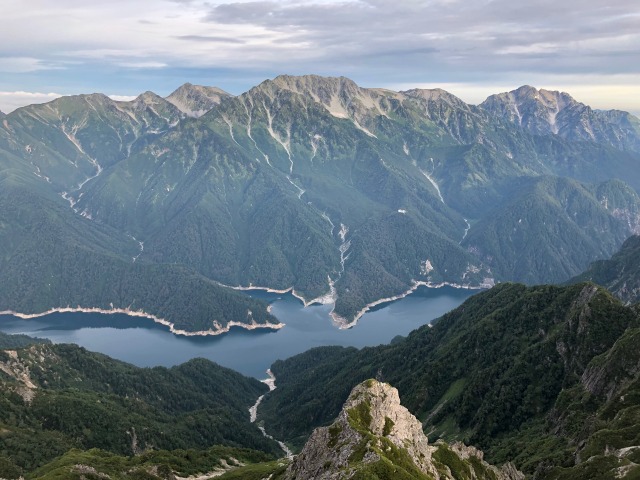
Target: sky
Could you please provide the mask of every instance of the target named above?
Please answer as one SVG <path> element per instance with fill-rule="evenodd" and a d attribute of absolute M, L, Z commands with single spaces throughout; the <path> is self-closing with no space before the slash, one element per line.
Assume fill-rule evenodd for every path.
<path fill-rule="evenodd" d="M 0 110 L 6 113 L 25 104 L 46 102 L 62 95 L 99 92 L 124 100 L 149 90 L 165 96 L 185 82 L 215 86 L 237 95 L 266 79 L 282 74 L 313 74 L 348 77 L 365 87 L 381 87 L 396 90 L 440 87 L 475 105 L 491 94 L 511 90 L 525 84 L 568 92 L 575 98 L 596 108 L 619 108 L 640 115 L 640 2 L 633 0 L 288 0 L 274 1 L 168 0 L 111 0 L 103 3 L 85 0 L 1 0 L 0 13 Z"/>

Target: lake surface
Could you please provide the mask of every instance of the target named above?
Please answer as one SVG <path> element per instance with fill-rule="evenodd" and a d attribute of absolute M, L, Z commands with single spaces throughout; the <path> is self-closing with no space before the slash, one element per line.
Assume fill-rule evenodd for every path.
<path fill-rule="evenodd" d="M 446 287 L 435 289 L 420 287 L 412 294 L 400 300 L 380 306 L 362 316 L 357 326 L 348 330 L 340 330 L 332 325 L 329 315 L 332 306 L 322 305 L 303 308 L 302 303 L 290 294 L 276 294 L 259 291 L 248 292 L 251 296 L 264 299 L 272 304 L 272 314 L 287 325 L 278 331 L 233 329 L 227 334 L 215 337 L 184 337 L 171 334 L 167 328 L 150 320 L 119 314 L 77 313 L 55 313 L 43 317 L 27 320 L 7 315 L 0 316 L 0 330 L 9 333 L 21 333 L 50 339 L 55 343 L 75 343 L 84 347 L 139 366 L 173 366 L 197 357 L 203 357 L 247 375 L 261 379 L 266 377 L 265 371 L 276 359 L 284 359 L 317 346 L 337 345 L 360 347 L 389 343 L 397 335 L 406 335 L 411 331 L 430 322 L 459 305 L 477 291 L 473 291 Z"/>

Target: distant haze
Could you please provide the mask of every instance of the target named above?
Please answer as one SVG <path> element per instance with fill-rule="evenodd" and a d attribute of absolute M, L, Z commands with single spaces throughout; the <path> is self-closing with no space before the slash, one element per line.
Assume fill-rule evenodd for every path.
<path fill-rule="evenodd" d="M 635 101 L 636 90 L 640 90 L 637 86 L 627 85 L 615 87 L 574 85 L 560 86 L 535 85 L 535 87 L 569 92 L 575 99 L 596 109 L 615 109 L 627 111 L 640 118 L 640 102 Z M 490 95 L 512 90 L 521 85 L 503 86 L 485 86 L 466 84 L 427 84 L 418 82 L 414 84 L 401 84 L 377 87 L 387 88 L 398 91 L 414 88 L 441 88 L 459 97 L 467 103 L 476 105 L 482 102 Z M 23 106 L 49 102 L 64 95 L 57 93 L 18 92 L 0 92 L 0 111 L 8 113 Z M 137 95 L 107 95 L 115 100 L 124 101 L 133 100 Z M 235 89 L 222 86 L 225 91 L 232 91 Z M 160 92 L 164 96 L 171 92 Z M 373 83 L 370 87 L 376 87 Z M 76 92 L 79 94 L 88 92 Z"/>

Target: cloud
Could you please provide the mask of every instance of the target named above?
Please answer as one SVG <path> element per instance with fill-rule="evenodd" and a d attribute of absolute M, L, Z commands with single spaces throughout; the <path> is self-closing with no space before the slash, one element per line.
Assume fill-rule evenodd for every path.
<path fill-rule="evenodd" d="M 312 73 L 350 76 L 360 83 L 383 86 L 405 83 L 440 83 L 517 86 L 521 82 L 539 85 L 543 78 L 554 77 L 560 85 L 589 74 L 605 80 L 607 76 L 625 75 L 633 77 L 630 83 L 640 85 L 640 3 L 627 0 L 530 0 L 522 3 L 511 0 L 323 0 L 234 1 L 222 0 L 113 0 L 109 2 L 89 2 L 78 0 L 30 0 L 30 8 L 25 10 L 23 0 L 3 0 L 3 27 L 0 31 L 0 71 L 17 75 L 11 81 L 23 79 L 19 74 L 41 75 L 45 69 L 66 68 L 69 83 L 99 70 L 105 81 L 122 82 L 125 77 L 146 91 L 159 83 L 158 69 L 176 78 L 176 85 L 195 79 L 191 75 L 207 78 L 223 70 L 226 78 L 242 78 L 245 86 L 282 73 Z M 0 88 L 7 90 L 28 88 L 0 77 Z M 238 91 L 238 85 L 221 85 L 229 90 Z M 65 86 L 63 76 L 57 75 L 57 85 Z"/>
<path fill-rule="evenodd" d="M 605 4 L 600 0 L 532 0 L 525 2 L 506 0 L 480 0 L 472 2 L 449 0 L 294 0 L 268 1 L 175 0 L 158 3 L 152 0 L 123 1 L 87 4 L 76 0 L 33 0 L 36 5 L 26 11 L 19 0 L 7 0 L 9 7 L 3 7 L 3 29 L 0 33 L 0 51 L 24 58 L 46 58 L 51 61 L 73 60 L 90 58 L 117 66 L 147 62 L 151 69 L 161 64 L 173 67 L 211 68 L 224 66 L 241 69 L 267 68 L 281 72 L 304 69 L 337 74 L 339 69 L 359 70 L 368 76 L 376 74 L 385 79 L 416 78 L 437 71 L 450 77 L 471 76 L 472 72 L 498 77 L 509 71 L 594 71 L 611 73 L 640 72 L 640 4 L 626 0 L 610 0 Z M 26 62 L 22 68 L 42 68 L 42 63 Z"/>
<path fill-rule="evenodd" d="M 18 108 L 27 105 L 45 103 L 56 99 L 63 95 L 56 93 L 49 93 L 31 92 L 19 91 L 7 92 L 0 91 L 0 112 L 9 113 Z"/>
<path fill-rule="evenodd" d="M 223 37 L 219 36 L 203 35 L 181 35 L 175 37 L 178 39 L 187 41 L 204 42 L 223 43 L 242 44 L 247 43 L 240 39 Z"/>
<path fill-rule="evenodd" d="M 0 72 L 5 73 L 26 73 L 62 68 L 60 65 L 57 66 L 36 58 L 24 57 L 0 57 Z"/>
<path fill-rule="evenodd" d="M 113 100 L 118 101 L 127 102 L 135 100 L 136 96 L 126 95 L 114 95 L 112 94 L 107 96 Z"/>
<path fill-rule="evenodd" d="M 248 25 L 286 34 L 291 44 L 303 44 L 316 53 L 315 57 L 336 64 L 350 64 L 355 59 L 372 59 L 391 51 L 395 56 L 375 69 L 393 77 L 393 70 L 415 74 L 431 66 L 440 68 L 452 75 L 459 75 L 461 70 L 477 70 L 497 74 L 514 70 L 553 71 L 562 66 L 590 71 L 633 70 L 640 72 L 640 51 L 636 48 L 640 41 L 640 5 L 632 5 L 626 0 L 612 0 L 604 6 L 600 0 L 575 1 L 537 0 L 522 2 L 503 0 L 468 2 L 435 0 L 427 1 L 398 0 L 393 2 L 378 0 L 361 0 L 330 3 L 291 1 L 264 1 L 225 3 L 213 7 L 205 19 L 213 24 Z M 609 55 L 624 56 L 624 62 L 604 62 L 595 59 Z M 421 65 L 414 63 L 420 59 L 426 62 Z M 373 64 L 362 65 L 373 69 Z"/>
<path fill-rule="evenodd" d="M 166 63 L 154 61 L 123 61 L 117 63 L 118 66 L 126 68 L 137 69 L 157 69 L 164 68 L 168 66 Z"/>

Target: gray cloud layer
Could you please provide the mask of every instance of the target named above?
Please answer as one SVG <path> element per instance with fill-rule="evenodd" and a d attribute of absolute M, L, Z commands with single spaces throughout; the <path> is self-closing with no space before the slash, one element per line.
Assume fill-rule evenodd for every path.
<path fill-rule="evenodd" d="M 69 83 L 80 74 L 90 83 L 92 73 L 106 81 L 112 75 L 130 79 L 131 86 L 149 82 L 144 89 L 152 88 L 162 72 L 177 78 L 184 71 L 210 72 L 212 77 L 225 70 L 227 78 L 242 78 L 243 86 L 280 73 L 313 73 L 350 76 L 365 85 L 394 86 L 404 84 L 517 85 L 525 82 L 542 86 L 610 86 L 640 93 L 640 2 L 625 0 L 466 0 L 292 0 L 270 1 L 182 0 L 116 0 L 101 3 L 76 0 L 31 0 L 27 10 L 21 0 L 4 0 L 0 32 L 0 90 L 18 91 L 26 88 L 18 82 L 29 80 L 38 91 L 65 90 L 63 72 L 69 70 Z M 37 83 L 51 72 L 56 72 L 57 85 Z M 238 91 L 224 83 L 226 90 Z"/>
<path fill-rule="evenodd" d="M 640 68 L 640 4 L 626 0 L 598 1 L 591 0 L 579 1 L 537 0 L 517 3 L 512 0 L 472 1 L 441 0 L 421 1 L 401 0 L 397 1 L 364 0 L 355 2 L 326 3 L 265 1 L 221 4 L 213 7 L 206 19 L 213 23 L 259 26 L 286 35 L 284 42 L 298 44 L 327 62 L 350 64 L 358 60 L 369 64 L 379 59 L 385 63 L 377 68 L 400 68 L 417 71 L 435 66 L 470 77 L 474 72 L 492 74 L 500 72 L 519 71 L 545 72 L 638 73 Z"/>

